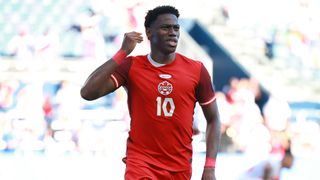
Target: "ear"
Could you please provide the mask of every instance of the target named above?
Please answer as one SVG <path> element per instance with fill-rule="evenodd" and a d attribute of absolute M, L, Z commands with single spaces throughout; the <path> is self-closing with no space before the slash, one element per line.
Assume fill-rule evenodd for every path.
<path fill-rule="evenodd" d="M 151 28 L 146 28 L 146 35 L 149 41 L 151 38 Z"/>

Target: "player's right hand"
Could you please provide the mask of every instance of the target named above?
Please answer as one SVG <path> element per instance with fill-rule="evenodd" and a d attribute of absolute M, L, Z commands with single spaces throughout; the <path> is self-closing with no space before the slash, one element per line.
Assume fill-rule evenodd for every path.
<path fill-rule="evenodd" d="M 130 54 L 134 49 L 137 43 L 141 43 L 143 40 L 142 33 L 137 32 L 133 31 L 132 32 L 128 32 L 124 34 L 124 38 L 122 44 L 121 49 L 127 52 L 127 54 Z"/>

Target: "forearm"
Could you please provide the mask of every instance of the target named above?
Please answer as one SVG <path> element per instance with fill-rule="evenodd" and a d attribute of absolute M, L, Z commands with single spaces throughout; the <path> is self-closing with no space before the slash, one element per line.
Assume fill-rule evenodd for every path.
<path fill-rule="evenodd" d="M 206 136 L 206 156 L 203 173 L 202 178 L 202 180 L 215 180 L 215 164 L 219 147 L 220 141 L 220 125 L 219 114 L 216 102 L 213 103 L 207 106 L 202 107 L 207 121 Z"/>
<path fill-rule="evenodd" d="M 206 130 L 206 157 L 216 159 L 219 148 L 220 142 L 220 121 L 218 115 L 216 115 L 213 119 L 208 122 Z"/>
<path fill-rule="evenodd" d="M 220 143 L 220 121 L 220 117 L 218 109 L 217 104 L 218 103 L 214 102 L 212 104 L 205 106 L 202 107 L 207 123 L 206 132 L 206 157 L 211 158 L 212 158 L 215 160 L 217 155 Z"/>
<path fill-rule="evenodd" d="M 125 58 L 127 56 L 133 51 L 136 45 L 136 43 L 141 43 L 143 39 L 141 35 L 141 33 L 133 32 L 128 32 L 130 33 L 125 33 L 121 48 L 120 49 L 112 58 L 103 64 L 99 67 L 89 76 L 81 90 L 81 95 L 84 99 L 89 100 L 93 100 L 105 95 L 115 90 L 116 87 L 114 85 L 110 77 L 117 67 Z"/>

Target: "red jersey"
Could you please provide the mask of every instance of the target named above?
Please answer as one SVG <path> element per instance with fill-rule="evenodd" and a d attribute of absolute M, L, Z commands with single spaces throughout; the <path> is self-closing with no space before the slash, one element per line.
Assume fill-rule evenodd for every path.
<path fill-rule="evenodd" d="M 199 61 L 192 60 L 180 54 L 176 53 L 175 60 L 171 63 L 158 67 L 153 64 L 150 56 L 130 56 L 123 62 L 111 76 L 116 87 L 124 86 L 127 90 L 128 96 L 128 106 L 131 119 L 131 126 L 127 143 L 127 158 L 138 159 L 167 170 L 174 171 L 188 170 L 191 166 L 192 152 L 192 129 L 194 109 L 197 101 L 202 105 L 206 105 L 212 103 L 215 99 L 214 89 L 213 89 L 210 76 L 203 64 Z"/>

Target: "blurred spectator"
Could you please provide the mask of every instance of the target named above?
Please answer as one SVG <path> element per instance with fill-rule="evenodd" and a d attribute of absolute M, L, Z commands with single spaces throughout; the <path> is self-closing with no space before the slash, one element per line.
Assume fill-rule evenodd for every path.
<path fill-rule="evenodd" d="M 6 142 L 6 146 L 5 151 L 10 152 L 15 151 L 23 153 L 39 151 L 42 151 L 44 147 L 42 142 L 42 138 L 46 130 L 46 123 L 44 120 L 43 112 L 41 107 L 43 102 L 42 101 L 42 92 L 41 83 L 33 82 L 24 86 L 18 85 L 15 90 L 17 93 L 12 94 L 16 102 L 14 106 L 13 106 L 7 111 L 6 116 L 8 122 L 5 130 L 3 136 L 4 141 Z"/>
<path fill-rule="evenodd" d="M 229 81 L 229 84 L 226 84 L 223 89 L 223 91 L 226 95 L 227 101 L 232 104 L 234 101 L 233 96 L 236 91 L 237 91 L 239 80 L 240 82 L 239 78 L 235 77 L 231 77 Z"/>
<path fill-rule="evenodd" d="M 59 113 L 57 118 L 61 118 L 64 119 L 64 118 L 72 120 L 76 120 L 80 119 L 79 114 L 80 109 L 83 107 L 83 101 L 81 98 L 79 93 L 75 93 L 80 91 L 80 86 L 68 80 L 62 80 L 60 86 L 60 87 L 57 91 L 54 102 L 56 106 Z"/>
<path fill-rule="evenodd" d="M 267 36 L 263 38 L 264 44 L 264 49 L 265 55 L 268 59 L 273 60 L 275 56 L 274 51 L 275 42 L 276 38 L 277 30 L 278 29 L 274 28 L 273 29 L 268 31 L 266 35 Z"/>
<path fill-rule="evenodd" d="M 0 112 L 6 112 L 8 110 L 12 107 L 14 103 L 14 99 L 13 94 L 15 90 L 16 87 L 9 80 L 7 81 L 0 81 Z"/>
<path fill-rule="evenodd" d="M 90 8 L 88 8 L 87 13 L 80 18 L 80 29 L 82 36 L 83 41 L 83 45 L 84 57 L 99 60 L 104 60 L 106 54 L 104 38 L 99 25 L 101 19 L 100 15 L 95 12 Z"/>
<path fill-rule="evenodd" d="M 290 148 L 291 148 L 291 140 L 289 136 L 287 131 L 278 132 L 274 131 L 270 131 L 271 138 L 270 141 L 271 149 L 270 154 L 281 157 L 285 156 L 284 155 L 286 150 Z"/>
<path fill-rule="evenodd" d="M 20 28 L 18 34 L 13 37 L 9 42 L 7 47 L 8 49 L 8 53 L 12 55 L 15 59 L 23 61 L 21 69 L 22 68 L 24 68 L 28 66 L 30 61 L 33 60 L 35 51 L 34 37 L 29 33 L 29 31 L 28 27 L 24 26 L 23 26 L 21 27 Z"/>
<path fill-rule="evenodd" d="M 36 54 L 35 55 L 37 60 L 48 62 L 55 60 L 59 57 L 59 45 L 60 47 L 59 37 L 57 33 L 55 30 L 49 27 L 46 27 L 42 34 L 37 38 L 35 45 L 35 50 Z M 52 62 L 50 65 L 54 65 Z"/>
<path fill-rule="evenodd" d="M 219 111 L 220 116 L 221 128 L 221 142 L 220 149 L 218 149 L 222 152 L 233 152 L 237 151 L 235 148 L 233 140 L 234 136 L 231 131 L 232 131 L 230 127 L 232 126 L 231 121 L 233 114 L 233 109 L 232 105 L 228 102 L 225 94 L 221 92 L 216 92 L 216 99 Z"/>
<path fill-rule="evenodd" d="M 269 158 L 258 163 L 245 172 L 239 179 L 240 180 L 277 180 L 281 179 L 281 173 L 282 169 L 287 168 L 291 168 L 293 164 L 294 158 L 290 150 L 287 150 L 285 154 L 282 158 L 272 157 Z"/>
<path fill-rule="evenodd" d="M 223 88 L 223 93 L 216 93 L 217 97 L 218 107 L 221 111 L 220 116 L 221 116 L 222 130 L 222 140 L 225 140 L 228 145 L 222 145 L 226 151 L 230 151 L 230 150 L 243 152 L 257 156 L 262 155 L 266 155 L 271 151 L 270 138 L 271 138 L 269 130 L 265 127 L 263 117 L 260 109 L 255 100 L 260 97 L 260 88 L 258 82 L 254 79 L 232 77 L 228 85 Z"/>
<path fill-rule="evenodd" d="M 320 135 L 320 127 L 319 122 L 310 120 L 308 120 L 308 116 L 306 112 L 302 110 L 297 113 L 295 122 L 290 124 L 288 131 L 291 135 L 292 137 L 291 139 L 292 149 L 295 154 L 296 155 L 302 157 L 317 157 L 319 156 L 320 148 L 320 143 L 319 139 Z M 319 117 L 319 113 L 318 116 L 316 117 Z"/>
<path fill-rule="evenodd" d="M 292 114 L 291 110 L 287 101 L 286 101 L 280 97 L 278 97 L 275 95 L 271 95 L 266 103 L 263 108 L 263 112 L 266 126 L 272 131 L 284 131 L 286 130 L 288 126 L 289 120 Z"/>
<path fill-rule="evenodd" d="M 42 82 L 34 81 L 36 82 L 30 82 L 28 83 L 24 86 L 22 88 L 17 95 L 17 103 L 13 110 L 12 108 L 13 114 L 15 114 L 17 118 L 28 119 L 32 120 L 33 121 L 43 121 L 44 119 L 44 114 L 42 108 L 43 100 L 44 102 L 43 95 L 42 86 Z M 29 105 L 32 104 L 32 106 Z"/>
<path fill-rule="evenodd" d="M 136 2 L 126 7 L 128 15 L 128 23 L 129 29 L 132 29 L 136 31 L 143 31 L 144 29 L 144 17 L 146 12 L 145 11 L 145 7 L 143 2 Z"/>
<path fill-rule="evenodd" d="M 229 6 L 221 5 L 221 10 L 220 8 L 221 14 L 222 16 L 225 24 L 227 24 L 228 21 L 230 17 L 228 7 Z"/>

